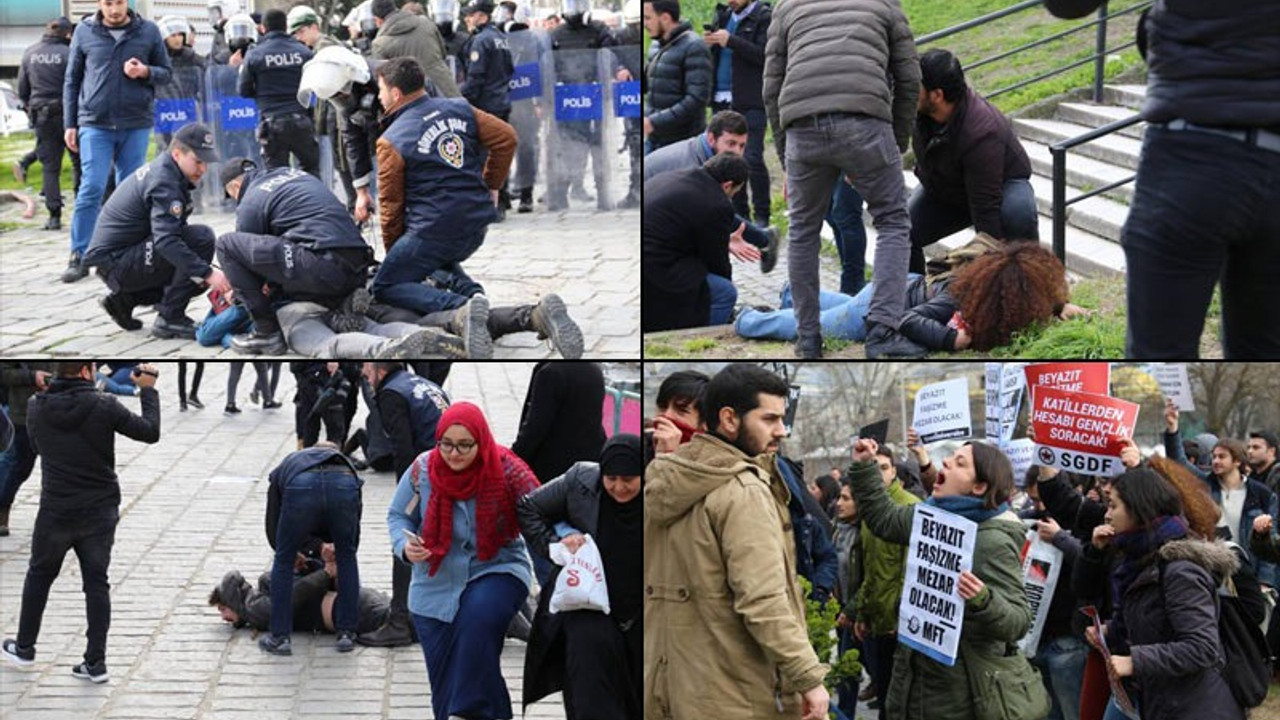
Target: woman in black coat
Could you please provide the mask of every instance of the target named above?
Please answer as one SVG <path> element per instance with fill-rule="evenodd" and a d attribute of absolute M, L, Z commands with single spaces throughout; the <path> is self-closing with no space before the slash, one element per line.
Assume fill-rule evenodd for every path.
<path fill-rule="evenodd" d="M 525 663 L 523 697 L 524 708 L 561 689 L 568 720 L 591 718 L 638 720 L 642 717 L 643 628 L 642 623 L 643 509 L 641 493 L 643 466 L 640 436 L 619 433 L 606 442 L 598 463 L 581 461 L 564 474 L 522 498 L 516 506 L 520 525 L 531 551 L 547 557 L 549 545 L 560 541 L 576 552 L 586 533 L 592 536 L 601 554 L 611 611 L 608 615 L 590 609 L 549 614 L 549 601 L 556 584 L 555 577 L 543 585 Z"/>
<path fill-rule="evenodd" d="M 1103 551 L 1109 548 L 1117 560 L 1109 575 L 1109 590 L 1115 613 L 1104 629 L 1114 671 L 1124 680 L 1143 720 L 1178 720 L 1191 717 L 1218 720 L 1241 720 L 1245 716 L 1219 672 L 1225 660 L 1218 633 L 1216 588 L 1237 569 L 1238 559 L 1225 545 L 1201 540 L 1189 529 L 1187 517 L 1197 515 L 1205 508 L 1184 506 L 1184 502 L 1213 504 L 1205 493 L 1203 498 L 1180 493 L 1177 487 L 1149 467 L 1126 470 L 1113 484 L 1105 524 L 1097 526 L 1076 567 L 1076 575 L 1097 573 L 1106 563 Z M 1090 628 L 1090 642 L 1097 643 Z"/>
<path fill-rule="evenodd" d="M 545 483 L 563 474 L 576 462 L 597 459 L 606 438 L 602 423 L 605 383 L 602 368 L 597 362 L 538 362 L 531 375 L 517 437 L 510 448 L 527 463 L 541 482 Z"/>

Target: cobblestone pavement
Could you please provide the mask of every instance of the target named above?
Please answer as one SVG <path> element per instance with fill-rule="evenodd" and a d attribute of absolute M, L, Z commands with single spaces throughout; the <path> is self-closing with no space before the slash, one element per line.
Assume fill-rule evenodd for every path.
<path fill-rule="evenodd" d="M 292 405 L 266 412 L 245 400 L 255 376 L 248 367 L 237 394 L 243 414 L 224 416 L 226 364 L 208 362 L 200 394 L 207 407 L 182 413 L 177 409 L 175 364 L 161 364 L 162 440 L 149 446 L 121 438 L 117 443 L 117 466 L 123 497 L 110 575 L 113 607 L 107 655 L 110 682 L 97 686 L 72 677 L 68 670 L 82 659 L 85 621 L 78 566 L 71 552 L 53 589 L 32 667 L 20 669 L 0 660 L 0 718 L 59 720 L 74 718 L 143 718 L 229 720 L 321 717 L 420 719 L 431 717 L 429 686 L 419 645 L 391 650 L 359 647 L 347 656 L 335 652 L 332 635 L 294 635 L 294 656 L 285 658 L 262 654 L 249 630 L 232 630 L 205 601 L 226 570 L 239 569 L 252 581 L 271 566 L 271 552 L 262 535 L 268 471 L 295 447 Z M 532 363 L 455 364 L 445 387 L 453 398 L 471 400 L 485 409 L 499 443 L 513 442 Z M 14 637 L 40 487 L 39 467 L 19 492 L 11 518 L 12 537 L 0 538 L 0 633 Z M 359 562 L 363 584 L 391 592 L 391 563 L 384 511 L 394 489 L 391 473 L 366 472 Z M 502 662 L 518 718 L 525 643 L 508 639 Z M 564 717 L 558 694 L 531 707 L 526 717 L 541 720 Z M 293 396 L 293 378 L 285 369 L 278 397 L 287 401 Z M 121 401 L 137 412 L 137 401 L 126 397 Z"/>
<path fill-rule="evenodd" d="M 463 266 L 483 285 L 493 305 L 534 303 L 543 293 L 559 293 L 584 333 L 586 357 L 596 359 L 638 358 L 640 354 L 639 244 L 639 209 L 596 212 L 594 203 L 573 203 L 568 212 L 548 213 L 541 204 L 533 214 L 510 213 L 506 222 L 490 226 L 485 244 Z M 200 347 L 196 342 L 152 339 L 147 333 L 155 313 L 149 308 L 138 308 L 134 315 L 146 323 L 142 330 L 130 332 L 117 327 L 96 302 L 107 290 L 95 275 L 69 285 L 59 282 L 69 251 L 69 229 L 54 233 L 38 229 L 45 217 L 42 207 L 33 220 L 22 221 L 17 206 L 9 205 L 0 214 L 0 227 L 16 227 L 0 232 L 0 356 L 76 355 L 154 357 L 238 357 L 228 349 Z M 540 359 L 559 356 L 532 333 L 518 333 L 495 342 L 495 359 Z M 192 216 L 191 222 L 211 225 L 219 234 L 234 229 L 234 215 L 210 212 Z M 209 309 L 206 299 L 198 298 L 189 304 L 188 315 L 199 322 Z M 376 241 L 379 259 L 384 252 Z"/>

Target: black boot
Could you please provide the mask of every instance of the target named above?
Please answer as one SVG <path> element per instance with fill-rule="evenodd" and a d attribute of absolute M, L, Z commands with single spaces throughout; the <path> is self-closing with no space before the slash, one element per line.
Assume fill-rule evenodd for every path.
<path fill-rule="evenodd" d="M 527 187 L 519 190 L 519 204 L 517 210 L 519 214 L 531 213 L 533 210 L 533 187 Z"/>
<path fill-rule="evenodd" d="M 531 312 L 532 329 L 537 332 L 540 338 L 549 340 L 565 359 L 579 359 L 583 352 L 583 338 L 580 328 L 569 316 L 564 302 L 558 295 L 549 294 L 544 296 Z"/>
<path fill-rule="evenodd" d="M 522 305 L 518 306 L 491 307 L 488 322 L 488 330 L 491 337 L 495 340 L 506 335 L 521 332 L 533 331 L 532 318 L 533 305 Z"/>
<path fill-rule="evenodd" d="M 377 647 L 395 647 L 408 645 L 417 640 L 413 624 L 410 620 L 407 605 L 408 588 L 411 580 L 412 569 L 403 563 L 393 559 L 393 588 L 391 606 L 386 622 L 374 632 L 357 636 L 356 642 L 362 645 Z"/>
<path fill-rule="evenodd" d="M 49 211 L 50 215 L 42 229 L 50 231 L 58 231 L 62 229 L 62 225 L 60 219 L 61 208 L 57 209 L 52 209 Z"/>

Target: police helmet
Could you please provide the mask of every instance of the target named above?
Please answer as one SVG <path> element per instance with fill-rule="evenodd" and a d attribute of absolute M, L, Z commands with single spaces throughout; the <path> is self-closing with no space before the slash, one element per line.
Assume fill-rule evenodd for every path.
<path fill-rule="evenodd" d="M 228 18 L 224 29 L 224 33 L 228 46 L 232 53 L 246 49 L 256 41 L 258 37 L 257 25 L 249 14 L 239 13 Z"/>
<path fill-rule="evenodd" d="M 459 15 L 459 5 L 458 0 L 431 0 L 430 7 L 430 15 L 433 21 L 438 25 L 445 25 L 450 24 L 457 20 Z"/>
<path fill-rule="evenodd" d="M 295 32 L 299 29 L 314 24 L 319 25 L 319 17 L 315 10 L 308 6 L 304 5 L 298 5 L 289 10 L 287 17 L 287 28 L 289 33 Z"/>
<path fill-rule="evenodd" d="M 359 27 L 361 36 L 371 39 L 375 37 L 379 29 L 372 11 L 372 0 L 365 0 L 356 8 L 356 20 Z"/>
<path fill-rule="evenodd" d="M 624 6 L 623 13 L 624 22 L 628 24 L 636 24 L 641 22 L 642 17 L 641 0 L 627 0 Z"/>
<path fill-rule="evenodd" d="M 367 83 L 372 77 L 367 60 L 357 53 L 343 46 L 330 46 L 321 50 L 303 66 L 303 72 L 297 95 L 298 102 L 305 107 L 312 107 L 317 101 L 329 99 L 339 93 L 348 93 L 353 83 Z"/>
<path fill-rule="evenodd" d="M 186 19 L 175 15 L 169 15 L 162 18 L 156 23 L 161 33 L 161 36 L 166 39 L 175 34 L 182 33 L 184 35 L 189 32 L 190 26 Z M 184 36 L 184 43 L 186 38 Z"/>
<path fill-rule="evenodd" d="M 211 24 L 215 25 L 241 12 L 241 8 L 239 4 L 238 0 L 207 0 L 207 7 Z"/>
<path fill-rule="evenodd" d="M 571 22 L 580 21 L 581 17 L 591 11 L 590 0 L 561 0 L 561 14 L 566 20 Z"/>

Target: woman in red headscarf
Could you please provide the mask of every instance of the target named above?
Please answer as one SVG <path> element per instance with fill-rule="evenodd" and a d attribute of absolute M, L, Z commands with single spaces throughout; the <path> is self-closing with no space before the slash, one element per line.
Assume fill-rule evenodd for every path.
<path fill-rule="evenodd" d="M 459 401 L 444 412 L 436 428 L 436 447 L 418 457 L 402 477 L 388 511 L 388 524 L 395 557 L 413 565 L 408 604 L 423 651 L 432 691 L 435 718 L 465 717 L 505 720 L 513 717 L 509 694 L 499 666 L 506 628 L 529 592 L 532 580 L 528 556 L 516 516 L 516 501 L 539 485 L 535 475 L 519 457 L 495 441 L 481 410 L 473 404 Z"/>

